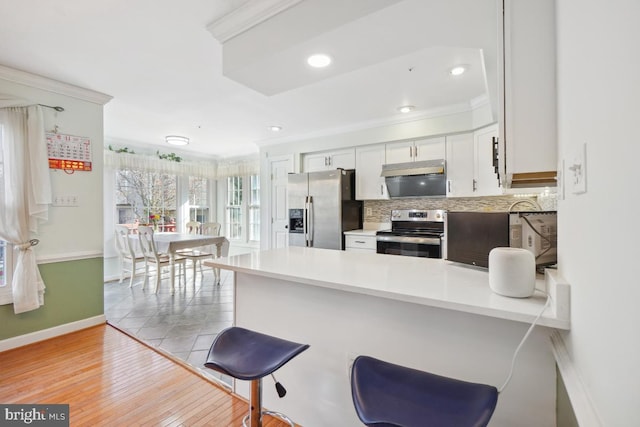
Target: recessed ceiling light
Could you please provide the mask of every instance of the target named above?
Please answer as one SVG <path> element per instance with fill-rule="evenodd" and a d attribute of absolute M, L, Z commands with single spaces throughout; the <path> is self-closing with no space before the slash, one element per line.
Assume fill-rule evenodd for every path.
<path fill-rule="evenodd" d="M 269 130 L 273 131 L 274 132 L 278 132 L 282 130 L 282 128 L 281 126 L 273 125 L 271 126 L 269 126 Z"/>
<path fill-rule="evenodd" d="M 188 145 L 190 141 L 188 137 L 172 135 L 170 135 L 165 137 L 165 139 L 167 143 L 172 145 L 181 146 Z"/>
<path fill-rule="evenodd" d="M 398 111 L 402 113 L 408 113 L 414 110 L 415 108 L 414 106 L 410 105 L 406 105 L 398 108 Z"/>
<path fill-rule="evenodd" d="M 468 67 L 464 66 L 460 65 L 460 66 L 453 67 L 450 71 L 450 74 L 454 76 L 458 76 L 461 75 L 466 72 L 467 68 Z"/>
<path fill-rule="evenodd" d="M 316 54 L 309 56 L 307 59 L 307 63 L 311 66 L 317 68 L 322 68 L 327 66 L 331 64 L 332 60 L 328 55 L 324 54 Z"/>

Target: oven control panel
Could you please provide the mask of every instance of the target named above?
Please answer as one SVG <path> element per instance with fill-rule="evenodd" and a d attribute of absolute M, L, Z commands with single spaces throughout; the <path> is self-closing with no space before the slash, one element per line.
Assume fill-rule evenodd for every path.
<path fill-rule="evenodd" d="M 391 221 L 419 221 L 440 222 L 444 222 L 444 210 L 427 210 L 403 209 L 401 210 L 392 210 L 391 217 Z"/>

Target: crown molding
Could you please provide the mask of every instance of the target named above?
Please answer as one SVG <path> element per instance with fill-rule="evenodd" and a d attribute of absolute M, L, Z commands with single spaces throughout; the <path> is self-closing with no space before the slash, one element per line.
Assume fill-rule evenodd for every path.
<path fill-rule="evenodd" d="M 331 128 L 305 134 L 259 140 L 254 143 L 260 148 L 268 146 L 329 136 L 386 126 L 391 126 L 439 117 L 468 112 L 472 111 L 469 103 L 461 103 L 432 109 L 422 112 L 409 113 L 409 114 L 396 117 L 374 120 L 352 124 L 346 126 Z"/>
<path fill-rule="evenodd" d="M 0 78 L 5 80 L 35 88 L 67 96 L 94 103 L 103 105 L 110 101 L 113 97 L 99 92 L 55 80 L 42 76 L 0 65 Z"/>
<path fill-rule="evenodd" d="M 236 9 L 218 19 L 207 26 L 207 29 L 221 44 L 261 23 L 283 11 L 301 2 L 303 0 L 250 0 Z"/>

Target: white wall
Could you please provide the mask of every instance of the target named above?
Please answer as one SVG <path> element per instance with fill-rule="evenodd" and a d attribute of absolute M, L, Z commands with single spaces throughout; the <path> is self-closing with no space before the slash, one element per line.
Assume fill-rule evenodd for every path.
<path fill-rule="evenodd" d="M 640 38 L 640 3 L 636 0 L 559 0 L 557 4 L 558 52 L 558 118 L 559 160 L 565 159 L 565 172 L 574 151 L 583 143 L 587 144 L 587 193 L 578 195 L 567 192 L 565 199 L 559 202 L 559 270 L 572 286 L 572 329 L 564 338 L 571 358 L 603 426 L 640 426 L 640 284 L 637 273 L 640 235 L 640 228 L 636 228 L 638 209 L 638 184 L 636 178 L 640 149 L 637 124 L 640 117 L 640 50 L 637 45 Z"/>
<path fill-rule="evenodd" d="M 49 221 L 39 227 L 39 235 L 44 236 L 36 248 L 38 260 L 56 261 L 71 258 L 102 256 L 103 240 L 102 227 L 96 228 L 96 224 L 102 224 L 103 211 L 101 194 L 94 189 L 102 187 L 103 143 L 103 105 L 110 97 L 99 94 L 95 94 L 96 102 L 92 102 L 71 96 L 58 94 L 53 91 L 68 92 L 81 91 L 85 97 L 93 97 L 94 93 L 53 81 L 3 67 L 0 71 L 0 93 L 17 97 L 31 102 L 54 106 L 62 106 L 66 111 L 58 112 L 48 108 L 43 109 L 45 130 L 52 130 L 55 125 L 59 125 L 59 133 L 91 138 L 93 171 L 68 174 L 61 170 L 50 169 L 53 196 L 60 195 L 78 195 L 79 207 L 49 207 Z M 32 86 L 15 82 L 20 80 L 29 81 Z M 14 81 L 5 80 L 2 75 Z"/>

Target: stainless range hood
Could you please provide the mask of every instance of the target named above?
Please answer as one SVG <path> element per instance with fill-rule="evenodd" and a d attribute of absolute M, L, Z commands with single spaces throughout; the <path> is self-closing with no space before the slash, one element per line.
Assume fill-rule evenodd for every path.
<path fill-rule="evenodd" d="M 441 197 L 446 195 L 446 186 L 445 163 L 444 159 L 420 161 L 396 164 L 383 165 L 381 174 L 385 179 L 389 196 L 393 198 L 428 197 Z"/>

